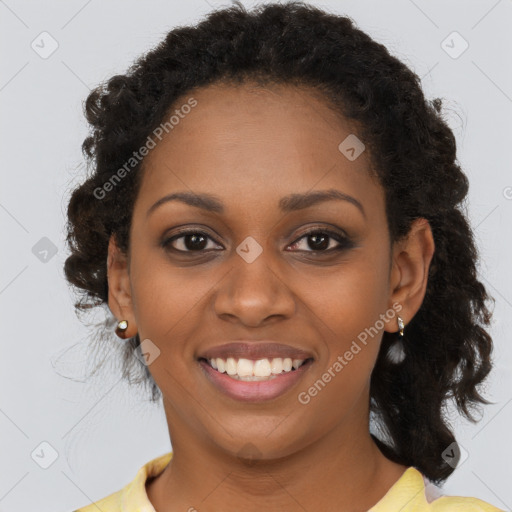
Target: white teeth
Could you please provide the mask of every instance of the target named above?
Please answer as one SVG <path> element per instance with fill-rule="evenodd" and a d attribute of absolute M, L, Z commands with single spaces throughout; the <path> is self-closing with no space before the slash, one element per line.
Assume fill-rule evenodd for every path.
<path fill-rule="evenodd" d="M 254 367 L 253 362 L 247 359 L 241 358 L 238 360 L 237 371 L 238 376 L 242 377 L 254 375 L 253 370 Z"/>
<path fill-rule="evenodd" d="M 273 358 L 271 364 L 271 368 L 272 374 L 278 374 L 282 373 L 283 369 L 283 362 L 281 358 Z"/>
<path fill-rule="evenodd" d="M 237 375 L 234 375 L 230 378 L 247 382 L 258 381 L 266 381 L 271 380 L 276 378 L 276 375 L 272 375 L 268 377 L 250 376 L 241 377 Z"/>
<path fill-rule="evenodd" d="M 227 374 L 231 376 L 236 374 L 237 372 L 237 364 L 234 358 L 231 357 L 226 360 L 225 369 Z"/>
<path fill-rule="evenodd" d="M 254 376 L 263 377 L 267 377 L 271 375 L 271 367 L 270 362 L 266 359 L 260 359 L 262 360 L 258 360 L 253 364 Z"/>
<path fill-rule="evenodd" d="M 252 381 L 265 380 L 269 380 L 284 372 L 290 372 L 292 369 L 297 370 L 306 361 L 301 359 L 282 358 L 264 359 L 260 359 L 256 361 L 244 358 L 236 359 L 232 357 L 228 357 L 227 359 L 217 358 L 208 361 L 212 367 L 221 373 L 226 373 L 230 376 L 238 380 Z"/>

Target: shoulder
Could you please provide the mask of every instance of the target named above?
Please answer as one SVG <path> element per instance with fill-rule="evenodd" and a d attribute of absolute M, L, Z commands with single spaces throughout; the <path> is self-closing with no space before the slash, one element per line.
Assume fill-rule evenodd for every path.
<path fill-rule="evenodd" d="M 411 465 L 402 475 L 396 483 L 392 486 L 384 497 L 372 508 L 370 512 L 395 512 L 399 510 L 404 512 L 500 512 L 504 511 L 477 498 L 443 495 L 441 489 L 435 485 L 416 468 Z"/>
<path fill-rule="evenodd" d="M 432 512 L 453 512 L 457 511 L 464 512 L 504 512 L 504 510 L 496 507 L 480 499 L 470 497 L 448 496 L 441 496 L 430 503 Z"/>
<path fill-rule="evenodd" d="M 504 512 L 504 511 L 484 501 L 474 497 L 452 496 L 442 494 L 442 490 L 436 486 L 426 477 L 422 475 L 424 483 L 424 490 L 426 499 L 429 504 L 428 510 L 434 512 L 462 511 L 467 512 Z"/>
<path fill-rule="evenodd" d="M 72 512 L 139 512 L 143 510 L 154 510 L 147 496 L 146 489 L 146 482 L 148 478 L 155 477 L 163 471 L 173 456 L 171 451 L 144 464 L 138 471 L 134 479 L 123 488 L 95 502 L 78 509 Z"/>
<path fill-rule="evenodd" d="M 105 512 L 118 512 L 122 510 L 122 499 L 124 488 L 104 498 L 99 500 L 84 507 L 77 509 L 72 512 L 96 512 L 100 511 Z"/>

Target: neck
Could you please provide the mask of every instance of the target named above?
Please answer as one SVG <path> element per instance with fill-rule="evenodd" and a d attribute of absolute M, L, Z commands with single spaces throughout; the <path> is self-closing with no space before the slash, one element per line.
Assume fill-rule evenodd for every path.
<path fill-rule="evenodd" d="M 173 510 L 193 510 L 234 512 L 243 509 L 249 510 L 264 509 L 285 511 L 308 510 L 326 510 L 367 511 L 379 501 L 400 477 L 406 468 L 387 459 L 380 451 L 369 434 L 368 421 L 355 423 L 352 418 L 350 422 L 339 424 L 327 434 L 301 449 L 284 457 L 261 460 L 243 460 L 196 436 L 188 429 L 174 429 L 172 438 L 173 458 L 164 471 L 147 485 L 148 496 L 157 512 L 169 512 Z M 169 424 L 175 425 L 175 417 Z M 348 425 L 357 425 L 356 430 Z"/>

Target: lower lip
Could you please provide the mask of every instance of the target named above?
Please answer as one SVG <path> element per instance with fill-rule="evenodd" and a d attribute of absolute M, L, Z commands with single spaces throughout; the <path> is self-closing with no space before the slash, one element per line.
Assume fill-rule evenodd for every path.
<path fill-rule="evenodd" d="M 234 379 L 229 376 L 225 373 L 221 373 L 214 369 L 204 360 L 200 360 L 199 364 L 205 373 L 208 379 L 221 391 L 235 400 L 250 402 L 260 402 L 274 399 L 291 389 L 304 375 L 310 367 L 313 361 L 309 360 L 296 370 L 282 373 L 267 381 L 252 381 L 248 382 Z"/>

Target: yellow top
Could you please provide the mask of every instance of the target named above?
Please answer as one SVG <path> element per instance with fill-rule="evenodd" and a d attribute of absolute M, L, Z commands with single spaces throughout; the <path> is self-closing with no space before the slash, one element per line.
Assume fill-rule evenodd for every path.
<path fill-rule="evenodd" d="M 418 470 L 411 466 L 401 476 L 378 503 L 371 508 L 368 512 L 495 512 L 504 512 L 503 510 L 476 498 L 452 496 L 441 496 L 439 488 L 435 486 L 424 477 Z M 73 512 L 156 512 L 147 496 L 145 485 L 148 478 L 156 476 L 162 472 L 172 458 L 172 451 L 150 461 L 140 468 L 134 480 L 118 491 L 94 503 L 79 509 Z"/>

